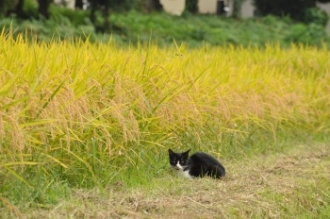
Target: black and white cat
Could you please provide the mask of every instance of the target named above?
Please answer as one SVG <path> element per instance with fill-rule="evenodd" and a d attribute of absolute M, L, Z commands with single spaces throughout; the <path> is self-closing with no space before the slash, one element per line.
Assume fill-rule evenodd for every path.
<path fill-rule="evenodd" d="M 218 179 L 225 176 L 225 169 L 223 165 L 212 156 L 203 152 L 198 152 L 189 157 L 189 153 L 190 149 L 188 151 L 180 153 L 175 153 L 170 149 L 168 150 L 170 163 L 172 167 L 178 171 L 178 174 L 188 178 L 203 177 L 207 175 L 213 178 L 217 178 Z"/>

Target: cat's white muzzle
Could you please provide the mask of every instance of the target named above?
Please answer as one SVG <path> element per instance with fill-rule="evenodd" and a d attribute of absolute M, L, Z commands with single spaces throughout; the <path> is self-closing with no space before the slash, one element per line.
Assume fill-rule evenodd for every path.
<path fill-rule="evenodd" d="M 176 170 L 183 170 L 184 169 L 180 164 L 178 161 L 175 167 Z"/>

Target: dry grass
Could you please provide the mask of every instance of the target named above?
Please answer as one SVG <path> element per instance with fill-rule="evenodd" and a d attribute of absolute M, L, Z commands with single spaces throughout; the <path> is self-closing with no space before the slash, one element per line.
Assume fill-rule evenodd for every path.
<path fill-rule="evenodd" d="M 94 190 L 72 189 L 68 198 L 59 202 L 56 206 L 41 206 L 33 205 L 23 207 L 21 211 L 22 218 L 137 218 L 294 218 L 300 214 L 299 218 L 325 218 L 330 212 L 330 185 L 329 181 L 330 157 L 330 145 L 301 145 L 294 147 L 290 150 L 280 154 L 267 155 L 246 159 L 240 161 L 226 160 L 228 175 L 225 179 L 218 181 L 206 178 L 195 180 L 177 178 L 170 174 L 160 178 L 153 179 L 150 184 L 136 188 L 127 188 L 119 182 L 108 188 L 104 196 Z"/>
<path fill-rule="evenodd" d="M 274 140 L 278 130 L 290 132 L 297 126 L 314 134 L 330 130 L 328 123 L 330 117 L 327 109 L 330 104 L 330 71 L 329 56 L 326 49 L 302 48 L 296 47 L 283 51 L 275 46 L 269 46 L 266 50 L 250 49 L 230 49 L 208 48 L 197 50 L 188 50 L 184 47 L 167 49 L 160 49 L 156 47 L 144 48 L 133 48 L 124 52 L 112 45 L 93 45 L 86 43 L 27 44 L 23 40 L 13 41 L 10 37 L 0 36 L 3 47 L 0 56 L 1 76 L 0 101 L 1 105 L 0 118 L 1 147 L 0 151 L 8 150 L 14 153 L 31 153 L 35 147 L 45 148 L 45 144 L 55 144 L 72 151 L 72 145 L 88 141 L 92 138 L 99 139 L 109 156 L 115 156 L 122 150 L 127 151 L 132 143 L 139 144 L 143 141 L 156 140 L 148 138 L 152 134 L 173 135 L 186 131 L 191 126 L 203 127 L 212 120 L 217 133 L 238 133 L 237 138 L 244 138 L 246 134 L 258 129 L 272 133 Z M 44 151 L 47 155 L 54 146 L 50 146 L 49 150 Z"/>

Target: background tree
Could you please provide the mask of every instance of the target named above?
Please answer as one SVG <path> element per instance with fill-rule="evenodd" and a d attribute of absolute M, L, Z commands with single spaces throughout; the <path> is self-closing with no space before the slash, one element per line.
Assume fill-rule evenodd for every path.
<path fill-rule="evenodd" d="M 110 13 L 111 10 L 118 11 L 123 11 L 131 9 L 137 6 L 137 5 L 139 1 L 133 0 L 122 0 L 120 1 L 116 0 L 89 0 L 91 13 L 90 11 L 90 18 L 96 30 L 100 32 L 109 32 L 111 28 L 110 26 L 111 26 L 109 19 Z M 160 6 L 159 1 L 160 0 L 144 0 L 143 2 L 144 6 L 148 8 L 148 10 L 152 10 Z M 101 12 L 101 15 L 103 19 L 103 24 L 98 21 L 98 15 L 97 17 L 98 12 Z"/>
<path fill-rule="evenodd" d="M 83 9 L 83 0 L 76 0 L 75 3 L 75 8 L 79 9 Z"/>
<path fill-rule="evenodd" d="M 197 13 L 198 11 L 198 0 L 189 0 L 187 1 L 186 2 L 186 10 L 192 13 Z"/>
<path fill-rule="evenodd" d="M 9 12 L 15 8 L 18 2 L 18 0 L 0 0 L 0 16 L 4 16 L 8 15 Z"/>
<path fill-rule="evenodd" d="M 13 12 L 18 16 L 16 17 L 22 18 L 26 17 L 25 16 L 23 9 L 24 4 L 24 0 L 18 0 L 18 1 L 15 7 Z"/>
<path fill-rule="evenodd" d="M 289 0 L 278 0 L 274 1 L 266 0 L 254 0 L 254 3 L 257 8 L 258 12 L 263 16 L 269 14 L 275 15 L 278 16 L 288 16 L 294 20 L 299 21 L 309 22 L 306 17 L 306 13 L 309 9 L 317 7 L 316 6 L 316 2 L 321 2 L 323 3 L 330 2 L 330 0 L 293 0 L 287 1 Z M 320 12 L 320 16 L 322 16 L 321 14 Z"/>
<path fill-rule="evenodd" d="M 97 31 L 108 32 L 110 29 L 110 23 L 109 21 L 111 0 L 90 0 L 89 2 L 91 6 L 91 11 L 90 18 L 95 27 Z M 99 26 L 96 21 L 96 12 L 98 9 L 101 10 L 103 15 L 104 21 L 103 27 Z"/>
<path fill-rule="evenodd" d="M 149 13 L 154 10 L 159 11 L 162 9 L 162 5 L 160 4 L 160 0 L 143 0 L 143 2 L 142 6 L 143 10 L 147 13 Z"/>
<path fill-rule="evenodd" d="M 232 17 L 237 18 L 241 16 L 241 11 L 242 5 L 245 0 L 234 0 L 233 5 L 232 13 Z"/>
<path fill-rule="evenodd" d="M 17 17 L 22 19 L 26 19 L 32 17 L 34 17 L 24 11 L 24 4 L 26 4 L 27 0 L 0 0 L 0 16 L 8 16 L 11 14 L 16 14 Z M 38 14 L 46 18 L 49 18 L 49 7 L 53 0 L 37 0 L 38 6 Z M 31 0 L 30 3 L 32 2 Z"/>
<path fill-rule="evenodd" d="M 39 14 L 48 19 L 49 17 L 49 8 L 50 4 L 54 1 L 52 0 L 38 0 L 38 10 Z"/>

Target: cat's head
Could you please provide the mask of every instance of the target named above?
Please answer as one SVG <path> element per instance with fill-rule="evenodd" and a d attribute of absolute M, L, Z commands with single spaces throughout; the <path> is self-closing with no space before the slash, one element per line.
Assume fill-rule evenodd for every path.
<path fill-rule="evenodd" d="M 183 170 L 188 164 L 189 153 L 190 149 L 184 152 L 180 153 L 175 153 L 170 149 L 168 150 L 169 156 L 170 165 L 175 169 L 178 170 Z"/>

